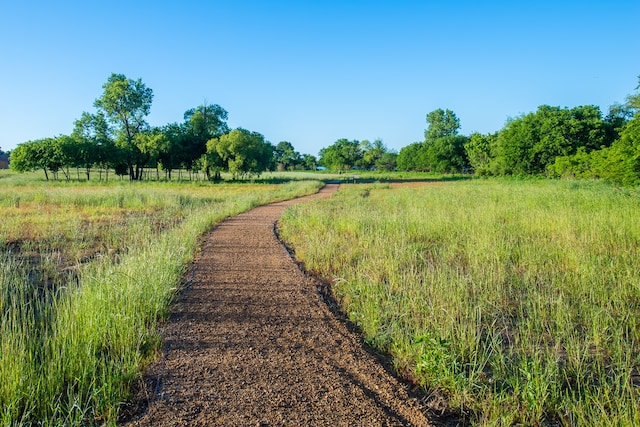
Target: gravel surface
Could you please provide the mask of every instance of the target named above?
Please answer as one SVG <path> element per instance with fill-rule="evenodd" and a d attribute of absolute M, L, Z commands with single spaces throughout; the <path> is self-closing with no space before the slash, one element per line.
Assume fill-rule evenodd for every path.
<path fill-rule="evenodd" d="M 303 274 L 274 234 L 274 224 L 287 206 L 317 197 L 329 197 L 338 187 L 330 183 L 316 195 L 261 207 L 229 219 L 213 229 L 208 236 L 196 264 L 192 282 L 175 305 L 163 333 L 165 348 L 163 356 L 149 368 L 140 395 L 144 397 L 137 413 L 129 414 L 126 426 L 425 426 L 429 423 L 419 402 L 409 395 L 407 386 L 392 376 L 345 323 L 331 312 L 318 293 L 315 280 Z"/>

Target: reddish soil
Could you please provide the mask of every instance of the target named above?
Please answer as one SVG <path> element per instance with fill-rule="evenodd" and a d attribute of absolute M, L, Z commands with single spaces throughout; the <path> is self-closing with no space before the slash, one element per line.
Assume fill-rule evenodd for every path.
<path fill-rule="evenodd" d="M 137 414 L 131 415 L 125 426 L 383 426 L 429 425 L 425 407 L 410 395 L 408 386 L 399 381 L 386 370 L 378 357 L 364 347 L 361 339 L 327 307 L 317 290 L 318 283 L 300 271 L 274 233 L 274 225 L 286 206 L 316 197 L 329 197 L 338 186 L 329 184 L 317 195 L 261 207 L 227 220 L 212 230 L 197 261 L 191 283 L 176 304 L 163 332 L 165 351 L 161 358 L 149 368 L 141 394 L 147 396 Z"/>

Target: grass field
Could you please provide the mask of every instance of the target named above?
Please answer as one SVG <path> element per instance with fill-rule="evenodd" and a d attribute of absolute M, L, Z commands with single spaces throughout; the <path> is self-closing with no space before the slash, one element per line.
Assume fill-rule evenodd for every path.
<path fill-rule="evenodd" d="M 197 250 L 199 237 L 218 221 L 261 204 L 315 192 L 321 182 L 303 180 L 282 184 L 134 183 L 115 181 L 107 183 L 47 182 L 2 171 L 0 175 L 0 401 L 0 424 L 5 426 L 24 425 L 74 425 L 115 424 L 121 409 L 146 362 L 153 356 L 159 343 L 156 325 L 167 314 L 168 306 Z"/>
<path fill-rule="evenodd" d="M 640 192 L 592 182 L 473 180 L 400 188 L 385 184 L 342 185 L 340 192 L 330 199 L 292 207 L 280 220 L 281 235 L 289 242 L 306 268 L 331 280 L 334 293 L 352 321 L 361 327 L 369 343 L 393 356 L 397 369 L 421 385 L 435 399 L 441 395 L 460 417 L 476 425 L 599 425 L 640 426 Z"/>

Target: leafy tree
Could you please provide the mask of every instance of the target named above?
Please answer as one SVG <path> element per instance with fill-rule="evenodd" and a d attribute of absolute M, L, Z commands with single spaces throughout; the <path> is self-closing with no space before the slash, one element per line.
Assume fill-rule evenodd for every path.
<path fill-rule="evenodd" d="M 595 149 L 589 152 L 585 147 L 580 147 L 576 154 L 557 157 L 553 164 L 549 165 L 548 172 L 551 176 L 558 177 L 593 178 L 602 178 L 623 185 L 640 185 L 640 94 L 634 94 L 627 97 L 626 105 L 615 104 L 610 108 L 609 113 L 605 119 L 606 129 L 605 145 L 599 150 Z M 611 140 L 612 130 L 614 135 L 620 137 L 610 145 L 607 144 Z M 636 89 L 640 89 L 640 84 Z"/>
<path fill-rule="evenodd" d="M 460 126 L 460 122 L 456 115 L 450 110 L 437 109 L 427 114 L 426 119 L 429 127 L 425 130 L 425 141 L 409 145 L 401 150 L 397 158 L 397 167 L 401 170 L 452 172 L 458 172 L 466 170 L 469 165 L 464 146 L 469 138 L 457 135 Z"/>
<path fill-rule="evenodd" d="M 432 111 L 426 115 L 426 120 L 428 124 L 428 127 L 425 131 L 425 141 L 430 142 L 439 138 L 457 135 L 460 125 L 460 121 L 452 110 L 448 110 L 437 109 Z"/>
<path fill-rule="evenodd" d="M 136 135 L 147 128 L 145 117 L 149 114 L 153 96 L 152 90 L 144 85 L 140 79 L 134 81 L 121 74 L 113 73 L 103 86 L 104 91 L 102 96 L 96 100 L 94 104 L 107 118 L 115 127 L 116 145 L 122 149 L 125 156 L 125 161 L 129 170 L 129 176 L 131 180 L 140 179 L 140 173 L 143 166 L 144 157 L 136 144 Z"/>
<path fill-rule="evenodd" d="M 548 176 L 556 178 L 596 178 L 598 175 L 597 166 L 600 162 L 598 159 L 601 153 L 600 151 L 587 152 L 584 147 L 580 147 L 575 155 L 567 156 L 559 156 L 555 158 L 554 162 L 547 167 Z"/>
<path fill-rule="evenodd" d="M 213 152 L 217 153 L 224 168 L 232 174 L 233 179 L 242 178 L 246 176 L 258 175 L 266 170 L 271 163 L 274 149 L 273 145 L 265 141 L 264 137 L 258 133 L 239 128 L 217 138 L 214 138 L 207 143 L 207 154 L 211 153 L 211 158 L 215 159 Z"/>
<path fill-rule="evenodd" d="M 604 120 L 606 124 L 606 139 L 609 145 L 620 138 L 620 132 L 632 117 L 633 117 L 634 113 L 632 108 L 625 104 L 615 103 L 609 107 L 609 111 Z"/>
<path fill-rule="evenodd" d="M 11 169 L 18 172 L 25 172 L 39 169 L 43 169 L 47 182 L 49 179 L 49 172 L 53 173 L 54 179 L 58 180 L 58 173 L 61 169 L 68 180 L 68 173 L 63 168 L 69 164 L 67 153 L 70 151 L 68 148 L 71 138 L 67 136 L 60 136 L 53 138 L 45 138 L 20 144 L 12 152 L 11 165 Z"/>
<path fill-rule="evenodd" d="M 103 114 L 99 113 L 92 115 L 84 111 L 80 118 L 75 121 L 74 130 L 71 135 L 73 142 L 72 166 L 85 168 L 86 177 L 89 181 L 92 166 L 98 163 L 103 170 L 106 167 L 107 155 L 111 156 L 113 152 L 114 144 L 112 139 L 110 138 L 108 124 Z"/>
<path fill-rule="evenodd" d="M 205 145 L 208 140 L 222 135 L 230 131 L 226 122 L 228 118 L 228 112 L 218 104 L 206 104 L 206 103 L 195 108 L 188 110 L 184 113 L 184 121 L 188 126 L 193 137 L 200 141 L 204 141 Z"/>
<path fill-rule="evenodd" d="M 493 134 L 483 135 L 479 133 L 473 133 L 464 147 L 470 166 L 476 175 L 486 175 L 491 174 L 491 161 L 494 156 L 495 146 L 497 138 L 497 133 Z"/>
<path fill-rule="evenodd" d="M 295 149 L 291 143 L 287 141 L 280 141 L 276 146 L 274 152 L 274 160 L 278 170 L 293 170 L 302 165 L 303 161 L 301 156 L 299 152 L 295 151 Z"/>
<path fill-rule="evenodd" d="M 384 152 L 375 162 L 375 166 L 377 170 L 384 171 L 394 171 L 397 167 L 397 163 L 398 153 L 394 152 Z"/>
<path fill-rule="evenodd" d="M 362 154 L 362 158 L 359 160 L 358 165 L 360 168 L 368 170 L 372 169 L 376 166 L 376 162 L 387 152 L 387 148 L 380 139 L 376 139 L 373 143 L 367 140 L 360 141 L 359 149 Z"/>
<path fill-rule="evenodd" d="M 397 169 L 405 171 L 428 171 L 429 169 L 428 163 L 426 157 L 426 144 L 423 142 L 416 142 L 402 148 L 399 153 L 397 159 Z"/>
<path fill-rule="evenodd" d="M 317 170 L 318 162 L 317 158 L 315 156 L 308 154 L 303 154 L 302 159 L 302 161 L 304 169 L 309 170 Z"/>
<path fill-rule="evenodd" d="M 159 165 L 160 153 L 161 153 L 167 150 L 169 143 L 167 136 L 158 128 L 154 128 L 152 129 L 146 130 L 137 134 L 134 141 L 141 154 L 142 159 L 140 163 L 144 166 L 153 167 L 156 169 L 156 175 L 159 180 Z"/>
<path fill-rule="evenodd" d="M 189 136 L 185 126 L 177 123 L 166 124 L 162 129 L 162 132 L 165 136 L 167 140 L 167 145 L 165 149 L 159 153 L 158 159 L 160 168 L 165 171 L 167 180 L 171 180 L 173 170 L 179 168 L 181 164 L 188 163 L 187 155 L 185 154 L 188 150 L 186 148 L 189 144 Z"/>
<path fill-rule="evenodd" d="M 464 146 L 468 142 L 468 137 L 457 135 L 451 135 L 435 139 L 433 142 L 427 144 L 425 156 L 427 160 L 428 170 L 443 173 L 448 173 L 463 172 L 468 169 L 469 165 Z"/>
<path fill-rule="evenodd" d="M 228 112 L 223 108 L 216 104 L 205 104 L 189 110 L 184 113 L 184 123 L 182 127 L 183 134 L 181 139 L 180 150 L 181 155 L 180 162 L 187 170 L 191 170 L 193 163 L 207 152 L 207 142 L 211 139 L 219 137 L 224 134 L 230 132 L 226 121 L 228 118 Z"/>
<path fill-rule="evenodd" d="M 208 180 L 220 181 L 222 178 L 221 173 L 225 168 L 225 163 L 217 150 L 217 144 L 219 144 L 218 138 L 210 140 L 207 144 L 207 151 L 199 160 L 200 168 L 205 174 Z"/>
<path fill-rule="evenodd" d="M 534 113 L 530 113 L 511 120 L 507 124 L 500 132 L 497 139 L 496 150 L 497 162 L 503 168 L 498 172 L 509 174 L 541 174 L 545 172 L 548 166 L 554 162 L 556 157 L 574 155 L 581 146 L 588 152 L 610 144 L 608 139 L 607 124 L 602 118 L 599 108 L 595 106 L 582 106 L 569 109 L 543 105 Z"/>
<path fill-rule="evenodd" d="M 591 178 L 599 178 L 623 185 L 640 185 L 640 115 L 636 115 L 621 131 L 621 138 L 610 146 L 587 153 L 584 148 L 579 149 L 575 155 L 558 157 L 553 164 L 549 166 L 549 174 L 554 177 Z"/>
<path fill-rule="evenodd" d="M 342 171 L 351 169 L 358 164 L 362 157 L 362 153 L 360 149 L 360 143 L 356 140 L 350 141 L 344 138 L 338 140 L 333 144 L 328 147 L 321 149 L 319 155 L 319 163 L 328 168 L 328 169 Z"/>
<path fill-rule="evenodd" d="M 29 141 L 18 145 L 12 152 L 11 158 L 10 169 L 16 172 L 28 172 L 36 170 L 41 167 L 41 154 L 38 148 L 38 141 Z M 48 181 L 47 169 L 44 170 L 46 178 Z"/>

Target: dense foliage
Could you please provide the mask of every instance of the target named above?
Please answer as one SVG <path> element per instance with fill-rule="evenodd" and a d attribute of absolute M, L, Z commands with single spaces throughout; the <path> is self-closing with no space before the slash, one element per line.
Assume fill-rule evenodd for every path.
<path fill-rule="evenodd" d="M 367 140 L 360 141 L 356 140 L 351 140 L 344 139 L 340 139 L 330 146 L 322 149 L 319 154 L 319 163 L 329 169 L 339 171 L 344 171 L 352 169 L 369 170 L 382 170 L 389 171 L 396 169 L 396 160 L 397 154 L 386 147 L 381 140 L 377 139 L 373 143 Z"/>
<path fill-rule="evenodd" d="M 428 127 L 425 131 L 425 140 L 405 146 L 400 152 L 397 159 L 397 169 L 407 171 L 460 172 L 472 172 L 478 175 L 543 175 L 555 177 L 602 178 L 619 184 L 632 185 L 640 183 L 640 93 L 628 96 L 626 104 L 613 104 L 605 117 L 597 106 L 589 105 L 567 108 L 542 105 L 536 111 L 510 119 L 500 131 L 484 135 L 476 132 L 467 137 L 458 135 L 460 121 L 452 110 L 437 109 L 426 115 Z"/>
<path fill-rule="evenodd" d="M 171 123 L 161 127 L 151 127 L 146 121 L 153 98 L 153 92 L 140 79 L 132 80 L 121 74 L 112 74 L 103 86 L 104 94 L 93 103 L 97 110 L 93 113 L 84 112 L 76 122 L 72 134 L 45 138 L 20 144 L 13 152 L 11 158 L 11 169 L 21 172 L 42 169 L 47 180 L 51 173 L 56 180 L 61 171 L 66 179 L 70 178 L 70 168 L 76 168 L 79 180 L 81 168 L 89 181 L 92 168 L 99 167 L 100 179 L 104 170 L 106 180 L 110 170 L 131 180 L 143 180 L 145 169 L 155 169 L 155 175 L 158 180 L 162 169 L 166 179 L 171 179 L 173 170 L 187 169 L 188 173 L 202 171 L 208 178 L 219 179 L 221 171 L 229 171 L 235 178 L 256 174 L 278 167 L 285 169 L 316 169 L 316 157 L 298 154 L 289 142 L 281 142 L 275 148 L 260 134 L 239 129 L 231 131 L 227 125 L 228 111 L 216 104 L 204 104 L 186 111 L 183 123 Z M 234 135 L 223 139 L 230 132 Z M 227 145 L 219 149 L 220 143 Z"/>
<path fill-rule="evenodd" d="M 96 113 L 84 112 L 76 122 L 73 134 L 46 138 L 21 144 L 11 153 L 11 168 L 20 172 L 42 169 L 49 180 L 50 173 L 57 180 L 60 172 L 69 180 L 69 168 L 76 168 L 78 177 L 82 168 L 88 179 L 94 167 L 108 179 L 108 170 L 135 180 L 142 179 L 145 169 L 155 169 L 155 177 L 160 180 L 160 169 L 170 181 L 174 169 L 205 173 L 206 178 L 218 180 L 224 170 L 236 178 L 259 174 L 266 170 L 315 170 L 318 165 L 337 172 L 352 170 L 409 171 L 446 173 L 473 173 L 477 175 L 499 175 L 601 178 L 623 185 L 640 184 L 640 93 L 630 95 L 624 104 L 613 104 L 605 116 L 596 105 L 584 105 L 571 108 L 543 105 L 535 111 L 509 119 L 503 128 L 495 133 L 459 135 L 460 120 L 452 110 L 437 109 L 426 114 L 427 128 L 424 133 L 424 140 L 407 145 L 397 153 L 387 148 L 380 139 L 374 141 L 341 139 L 320 150 L 318 159 L 311 155 L 298 153 L 290 141 L 281 141 L 275 147 L 260 134 L 242 129 L 230 130 L 226 122 L 229 113 L 220 106 L 206 104 L 185 111 L 183 123 L 172 123 L 162 127 L 150 127 L 145 120 L 150 110 L 153 92 L 139 80 L 127 79 L 123 74 L 112 74 L 103 86 L 104 92 L 95 102 Z"/>

